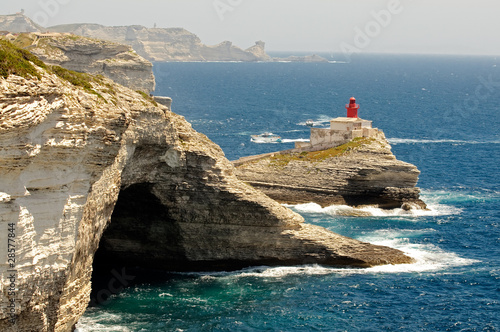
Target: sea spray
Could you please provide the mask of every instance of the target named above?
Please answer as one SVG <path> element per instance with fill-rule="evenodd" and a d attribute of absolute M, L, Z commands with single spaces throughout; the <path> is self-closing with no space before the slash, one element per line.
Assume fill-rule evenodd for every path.
<path fill-rule="evenodd" d="M 354 207 L 345 205 L 334 205 L 322 208 L 319 204 L 311 203 L 292 205 L 285 204 L 283 205 L 291 208 L 300 213 L 315 214 L 322 214 L 332 216 L 341 216 L 364 217 L 368 216 L 379 217 L 414 217 L 437 216 L 460 214 L 463 210 L 450 205 L 439 203 L 437 199 L 431 195 L 425 195 L 424 193 L 423 198 L 427 205 L 427 210 L 417 209 L 405 210 L 401 208 L 391 209 L 384 209 L 373 206 Z M 425 199 L 430 196 L 432 198 Z"/>

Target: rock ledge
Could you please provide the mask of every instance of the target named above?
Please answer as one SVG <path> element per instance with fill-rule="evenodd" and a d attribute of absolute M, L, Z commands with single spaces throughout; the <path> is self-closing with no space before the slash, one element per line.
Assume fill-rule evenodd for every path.
<path fill-rule="evenodd" d="M 420 190 L 416 186 L 420 172 L 414 165 L 400 161 L 392 154 L 390 146 L 383 133 L 379 132 L 375 138 L 361 138 L 335 148 L 321 151 L 296 153 L 288 152 L 277 153 L 255 158 L 248 157 L 235 161 L 237 177 L 281 203 L 296 204 L 315 202 L 324 207 L 329 205 L 342 204 L 353 206 L 369 205 L 384 208 L 426 208 L 425 203 L 419 199 Z"/>

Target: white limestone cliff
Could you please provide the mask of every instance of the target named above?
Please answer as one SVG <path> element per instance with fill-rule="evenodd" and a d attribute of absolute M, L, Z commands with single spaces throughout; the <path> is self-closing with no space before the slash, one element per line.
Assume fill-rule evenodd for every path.
<path fill-rule="evenodd" d="M 0 30 L 8 31 L 10 32 L 17 33 L 36 32 L 40 32 L 44 28 L 37 24 L 25 16 L 23 12 L 18 13 L 9 15 L 0 15 Z"/>
<path fill-rule="evenodd" d="M 50 27 L 49 30 L 56 32 L 67 32 L 77 35 L 122 43 L 129 45 L 140 55 L 150 61 L 162 62 L 169 61 L 268 61 L 272 58 L 266 54 L 264 50 L 265 43 L 259 41 L 253 46 L 245 50 L 233 45 L 228 41 L 224 41 L 217 45 L 211 46 L 203 44 L 198 36 L 182 28 L 147 28 L 143 26 L 121 26 L 111 27 L 94 24 L 69 24 Z"/>

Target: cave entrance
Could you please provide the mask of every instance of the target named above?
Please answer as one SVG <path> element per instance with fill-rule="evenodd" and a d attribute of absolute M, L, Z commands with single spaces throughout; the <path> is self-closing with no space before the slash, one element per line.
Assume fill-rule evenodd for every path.
<path fill-rule="evenodd" d="M 161 281 L 168 277 L 166 271 L 173 271 L 184 259 L 180 242 L 180 235 L 178 224 L 170 216 L 168 210 L 152 192 L 153 185 L 149 183 L 142 183 L 129 186 L 120 191 L 109 225 L 104 232 L 95 255 L 93 265 L 91 305 L 101 304 L 109 299 L 110 295 L 118 293 L 125 288 L 139 283 Z"/>

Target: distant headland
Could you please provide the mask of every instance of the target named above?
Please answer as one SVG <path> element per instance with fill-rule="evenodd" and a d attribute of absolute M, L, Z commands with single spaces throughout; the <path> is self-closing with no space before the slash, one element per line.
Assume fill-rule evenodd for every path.
<path fill-rule="evenodd" d="M 80 36 L 99 39 L 129 45 L 142 57 L 152 62 L 272 62 L 276 61 L 287 62 L 328 62 L 328 60 L 317 55 L 301 56 L 293 56 L 286 58 L 273 58 L 265 52 L 265 41 L 256 41 L 254 45 L 246 49 L 241 48 L 228 41 L 224 41 L 216 45 L 205 45 L 197 35 L 182 28 L 148 28 L 140 25 L 118 26 L 106 26 L 98 24 L 81 23 L 60 25 L 45 28 L 38 25 L 22 13 L 0 16 L 0 31 L 17 33 L 30 32 L 50 32 L 69 33 Z"/>

